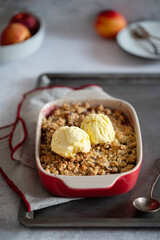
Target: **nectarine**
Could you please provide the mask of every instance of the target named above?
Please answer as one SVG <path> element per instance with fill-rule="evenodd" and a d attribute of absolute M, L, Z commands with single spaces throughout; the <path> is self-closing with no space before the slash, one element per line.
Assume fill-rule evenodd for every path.
<path fill-rule="evenodd" d="M 98 33 L 102 36 L 106 38 L 115 38 L 118 32 L 122 29 L 126 27 L 127 23 L 124 17 L 119 13 L 113 10 L 106 10 L 104 11 L 99 13 L 96 20 L 95 24 L 95 28 Z"/>
<path fill-rule="evenodd" d="M 8 45 L 12 44 L 19 43 L 31 37 L 31 34 L 28 28 L 24 25 L 20 23 L 13 23 L 9 25 L 3 30 L 3 31 L 1 35 L 1 45 Z"/>
<path fill-rule="evenodd" d="M 11 18 L 10 23 L 19 23 L 23 24 L 29 29 L 32 34 L 32 35 L 36 32 L 38 25 L 38 21 L 36 17 L 29 13 L 25 12 L 20 12 L 22 13 L 19 13 L 15 15 Z"/>

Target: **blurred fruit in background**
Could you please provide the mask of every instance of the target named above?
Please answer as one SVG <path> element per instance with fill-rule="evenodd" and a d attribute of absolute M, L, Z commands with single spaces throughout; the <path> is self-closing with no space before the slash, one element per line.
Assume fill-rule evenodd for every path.
<path fill-rule="evenodd" d="M 20 12 L 12 17 L 9 22 L 9 24 L 2 32 L 0 38 L 0 42 L 2 46 L 4 45 L 8 45 L 22 42 L 26 40 L 31 37 L 39 30 L 40 24 L 37 18 L 33 15 L 29 13 L 25 12 Z"/>
<path fill-rule="evenodd" d="M 22 13 L 19 13 L 15 15 L 11 18 L 10 23 L 19 23 L 24 24 L 27 28 L 28 26 L 28 28 L 32 34 L 32 35 L 35 34 L 36 31 L 39 24 L 38 25 L 38 21 L 36 17 L 29 13 L 25 12 L 20 12 Z"/>
<path fill-rule="evenodd" d="M 3 31 L 1 35 L 1 45 L 8 45 L 12 44 L 19 43 L 31 37 L 31 34 L 28 28 L 24 25 L 20 23 L 13 23 L 9 25 L 3 30 Z"/>
<path fill-rule="evenodd" d="M 107 10 L 100 12 L 97 17 L 95 23 L 95 28 L 99 35 L 103 37 L 111 39 L 116 37 L 117 33 L 121 30 L 126 27 L 127 23 L 126 20 L 120 13 L 113 10 Z"/>

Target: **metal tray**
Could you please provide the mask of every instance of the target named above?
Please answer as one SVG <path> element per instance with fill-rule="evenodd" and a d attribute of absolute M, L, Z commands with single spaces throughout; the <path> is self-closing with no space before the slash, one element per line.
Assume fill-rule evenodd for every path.
<path fill-rule="evenodd" d="M 160 126 L 159 122 L 160 116 L 160 74 L 94 74 L 60 74 L 42 74 L 38 79 L 37 86 L 39 87 L 55 85 L 63 85 L 75 87 L 90 84 L 98 84 L 108 93 L 113 96 L 126 100 L 132 104 L 135 108 L 139 118 L 142 133 L 143 145 L 143 162 L 138 180 L 134 188 L 128 193 L 117 196 L 98 198 L 83 199 L 66 203 L 59 205 L 27 213 L 24 204 L 21 202 L 19 210 L 19 219 L 22 224 L 29 227 L 160 227 L 160 211 L 153 213 L 142 213 L 134 209 L 132 202 L 136 197 L 147 195 L 149 190 L 152 179 L 154 166 L 157 160 L 160 156 Z M 154 197 L 160 201 L 160 179 L 155 186 Z"/>

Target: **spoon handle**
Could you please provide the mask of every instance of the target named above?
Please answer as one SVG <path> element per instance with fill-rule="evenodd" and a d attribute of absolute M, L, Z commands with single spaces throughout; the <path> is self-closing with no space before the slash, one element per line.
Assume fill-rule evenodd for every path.
<path fill-rule="evenodd" d="M 138 27 L 137 25 L 137 30 L 141 32 L 140 33 L 144 35 L 146 38 L 149 37 L 159 40 L 160 40 L 160 37 L 153 35 L 146 30 L 143 26 L 139 25 Z"/>
<path fill-rule="evenodd" d="M 158 55 L 159 53 L 160 55 L 160 53 L 156 44 L 152 42 L 149 38 L 146 38 L 146 40 L 150 43 L 154 50 L 154 54 Z"/>
<path fill-rule="evenodd" d="M 156 40 L 160 40 L 160 37 L 152 35 L 150 35 L 150 37 L 156 39 Z"/>
<path fill-rule="evenodd" d="M 150 191 L 150 195 L 152 199 L 153 190 L 156 184 L 156 183 L 158 180 L 160 176 L 160 160 L 159 158 L 156 164 L 154 172 L 153 179 Z"/>

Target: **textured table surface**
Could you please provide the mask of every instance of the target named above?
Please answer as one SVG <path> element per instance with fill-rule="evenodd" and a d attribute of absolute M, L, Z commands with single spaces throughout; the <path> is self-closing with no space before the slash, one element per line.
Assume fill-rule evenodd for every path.
<path fill-rule="evenodd" d="M 82 1 L 78 1 L 70 0 L 64 8 L 64 1 L 38 1 L 41 3 L 38 6 L 37 1 L 28 1 L 28 4 L 21 1 L 16 1 L 19 8 L 25 8 L 34 10 L 44 15 L 46 22 L 46 33 L 44 41 L 41 48 L 31 56 L 16 62 L 0 65 L 0 75 L 1 79 L 0 96 L 0 107 L 1 111 L 0 118 L 0 126 L 14 122 L 15 119 L 17 106 L 22 97 L 23 93 L 34 88 L 36 84 L 36 80 L 39 75 L 44 72 L 81 72 L 104 73 L 118 72 L 135 73 L 160 73 L 160 61 L 155 61 L 140 59 L 129 55 L 121 50 L 117 45 L 115 41 L 107 41 L 97 36 L 93 29 L 93 16 L 101 9 L 106 8 L 106 5 L 110 8 L 119 8 L 124 15 L 127 12 L 126 16 L 130 22 L 145 19 L 149 16 L 153 19 L 158 19 L 158 12 L 160 7 L 156 0 L 152 1 L 137 1 L 134 5 L 132 0 L 127 1 L 123 0 L 120 7 L 117 0 L 113 1 L 107 5 L 106 1 Z M 19 223 L 17 218 L 19 202 L 19 197 L 9 188 L 0 175 L 0 239 L 54 239 L 105 239 L 134 239 L 147 240 L 152 239 L 159 240 L 160 229 L 29 229 L 24 227 Z M 0 1 L 0 7 L 10 6 L 14 3 L 8 1 Z M 147 6 L 146 2 L 151 6 L 147 8 Z M 152 6 L 152 11 L 149 11 Z"/>

